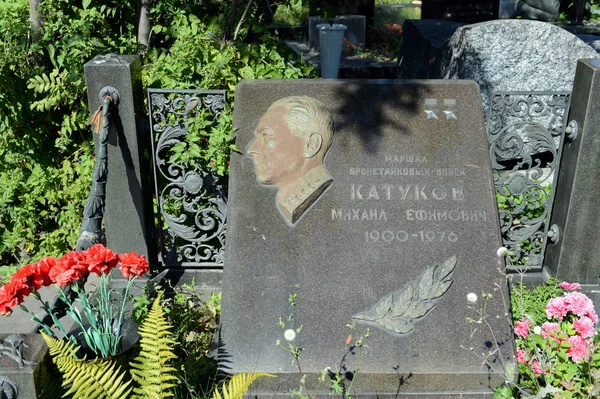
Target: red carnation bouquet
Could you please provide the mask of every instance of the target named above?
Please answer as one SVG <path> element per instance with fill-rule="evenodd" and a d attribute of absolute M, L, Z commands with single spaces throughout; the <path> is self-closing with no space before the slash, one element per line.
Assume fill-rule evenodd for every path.
<path fill-rule="evenodd" d="M 41 302 L 42 307 L 52 319 L 55 327 L 68 339 L 77 344 L 76 338 L 66 331 L 49 303 L 43 301 L 38 291 L 42 287 L 55 285 L 60 299 L 66 304 L 66 312 L 80 329 L 87 346 L 99 357 L 105 357 L 117 354 L 120 350 L 121 330 L 130 289 L 135 279 L 147 273 L 149 268 L 146 258 L 133 252 L 124 254 L 117 254 L 100 244 L 96 244 L 85 251 L 79 252 L 71 251 L 60 258 L 46 257 L 35 263 L 26 265 L 18 270 L 7 284 L 0 288 L 0 315 L 10 315 L 14 307 L 18 305 L 32 317 L 46 334 L 56 337 L 53 330 L 41 321 L 39 317 L 27 309 L 22 303 L 26 296 L 33 295 Z M 111 300 L 110 273 L 117 265 L 127 281 L 120 304 Z M 99 276 L 99 284 L 95 293 L 87 293 L 80 283 L 90 272 Z M 65 289 L 69 286 L 74 293 L 74 300 L 71 300 Z"/>

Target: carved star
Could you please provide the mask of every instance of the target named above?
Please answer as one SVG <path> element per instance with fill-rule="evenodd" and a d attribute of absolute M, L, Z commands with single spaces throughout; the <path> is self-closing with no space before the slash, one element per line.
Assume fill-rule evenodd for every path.
<path fill-rule="evenodd" d="M 446 119 L 449 120 L 457 120 L 457 116 L 456 115 L 453 111 L 449 111 L 445 110 L 446 111 L 442 111 L 446 114 Z"/>
<path fill-rule="evenodd" d="M 426 115 L 428 120 L 431 119 L 438 119 L 436 112 L 437 111 L 431 110 L 425 110 Z"/>

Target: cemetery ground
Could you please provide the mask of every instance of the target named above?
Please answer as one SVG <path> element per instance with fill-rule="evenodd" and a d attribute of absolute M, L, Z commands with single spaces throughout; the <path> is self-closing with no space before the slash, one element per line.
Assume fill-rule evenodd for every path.
<path fill-rule="evenodd" d="M 68 390 L 71 397 L 146 398 L 173 396 L 182 399 L 241 397 L 250 387 L 250 396 L 319 397 L 478 398 L 592 398 L 600 396 L 600 342 L 592 298 L 598 274 L 597 209 L 597 91 L 600 67 L 596 59 L 595 50 L 557 27 L 534 21 L 497 21 L 461 28 L 450 23 L 430 31 L 426 21 L 409 23 L 412 47 L 404 44 L 398 77 L 445 79 L 414 83 L 317 80 L 318 71 L 294 58 L 284 43 L 269 32 L 268 10 L 237 1 L 220 3 L 164 0 L 151 4 L 149 29 L 143 30 L 135 4 L 85 0 L 81 3 L 0 1 L 0 80 L 3 86 L 0 109 L 0 314 L 0 335 L 0 399 L 59 398 Z M 255 134 L 262 119 L 280 99 L 303 102 L 306 95 L 325 107 L 335 122 L 334 139 L 320 131 L 306 151 L 320 159 L 319 173 L 299 177 L 306 203 L 285 208 L 281 182 L 260 176 L 266 171 L 256 154 L 267 157 L 273 144 L 261 146 Z M 38 288 L 45 307 L 57 316 L 61 308 L 49 309 L 58 295 L 80 298 L 61 320 L 68 335 L 68 323 L 83 314 L 92 322 L 83 326 L 98 348 L 115 333 L 111 318 L 101 317 L 111 301 L 141 328 L 131 350 L 107 361 L 76 361 L 68 340 L 44 340 L 19 302 L 30 310 L 39 309 Z M 528 154 L 490 160 L 490 153 L 503 155 L 503 143 L 519 142 L 524 126 L 536 125 L 532 132 L 525 131 Z M 541 227 L 533 238 L 507 240 L 506 236 L 536 220 Z M 190 251 L 176 249 L 188 245 L 173 233 L 173 225 L 188 238 L 212 237 Z M 528 194 L 523 176 L 550 177 L 551 183 Z M 389 35 L 382 51 L 398 45 L 399 26 L 392 25 L 377 33 Z M 91 242 L 102 232 L 102 208 L 107 247 L 119 253 L 116 257 Z M 199 192 L 215 217 L 212 222 L 194 206 Z M 560 175 L 547 172 L 559 153 L 566 157 Z M 514 101 L 529 111 L 525 122 L 509 112 Z M 513 134 L 508 140 L 488 141 L 486 130 Z M 543 103 L 550 120 L 530 122 Z M 154 271 L 151 278 L 140 278 L 148 266 L 137 253 L 146 255 Z M 180 222 L 190 208 L 200 225 Z M 43 320 L 43 332 L 59 324 L 58 317 Z M 529 157 L 534 168 L 509 169 Z M 104 318 L 107 336 L 94 333 Z M 214 193 L 229 188 L 227 202 Z M 547 201 L 556 188 L 554 211 Z M 208 193 L 205 182 L 214 182 L 217 188 Z M 366 54 L 347 42 L 346 50 Z M 85 291 L 77 284 L 88 274 Z M 186 274 L 182 267 L 191 265 L 196 273 Z M 488 118 L 511 126 L 486 124 Z M 138 116 L 149 115 L 149 127 Z M 288 152 L 280 162 L 295 158 Z M 210 291 L 223 285 L 223 294 Z M 222 247 L 227 229 L 227 251 Z"/>

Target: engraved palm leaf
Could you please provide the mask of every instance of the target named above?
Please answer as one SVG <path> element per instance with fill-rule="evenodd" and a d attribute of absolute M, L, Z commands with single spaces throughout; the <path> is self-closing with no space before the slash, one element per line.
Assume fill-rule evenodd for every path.
<path fill-rule="evenodd" d="M 371 309 L 354 315 L 352 319 L 363 323 L 376 325 L 390 333 L 398 335 L 404 335 L 414 330 L 414 323 L 422 318 L 430 312 L 441 298 L 448 290 L 453 281 L 451 276 L 456 266 L 457 260 L 455 255 L 438 265 L 431 266 L 424 271 L 422 275 L 406 284 L 401 290 L 390 293 L 378 301 Z"/>

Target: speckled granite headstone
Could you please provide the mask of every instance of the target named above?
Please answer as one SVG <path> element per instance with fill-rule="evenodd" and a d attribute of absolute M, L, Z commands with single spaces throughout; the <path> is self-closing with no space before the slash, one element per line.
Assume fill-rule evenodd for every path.
<path fill-rule="evenodd" d="M 511 20 L 497 20 L 459 27 L 445 46 L 444 53 L 435 63 L 437 71 L 429 74 L 430 77 L 446 79 L 472 79 L 480 85 L 483 97 L 483 107 L 486 114 L 490 95 L 495 91 L 572 91 L 577 60 L 581 58 L 594 58 L 598 56 L 596 51 L 574 35 L 559 27 L 545 22 L 517 19 Z"/>
<path fill-rule="evenodd" d="M 290 354 L 275 344 L 278 340 L 287 345 L 279 320 L 290 315 L 289 295 L 297 293 L 296 326 L 304 326 L 294 342 L 302 348 L 301 364 L 309 390 L 317 388 L 317 378 L 327 366 L 336 372 L 342 363 L 350 373 L 356 369 L 356 356 L 348 354 L 346 342 L 371 328 L 354 387 L 359 394 L 371 394 L 426 398 L 489 397 L 492 387 L 506 380 L 498 358 L 491 356 L 492 370 L 482 367 L 483 357 L 500 345 L 501 357 L 510 370 L 514 365 L 512 339 L 501 298 L 504 286 L 500 270 L 503 265 L 496 252 L 501 243 L 478 85 L 468 81 L 424 81 L 408 84 L 374 81 L 245 81 L 236 88 L 235 124 L 237 128 L 236 146 L 244 153 L 232 154 L 230 180 L 222 323 L 224 368 L 232 372 L 264 371 L 278 374 L 278 379 L 263 379 L 254 389 L 267 396 L 298 388 L 298 373 Z M 470 307 L 483 307 L 481 292 L 492 293 L 486 315 L 496 339 L 483 324 L 468 324 L 467 318 L 479 319 Z M 333 116 L 334 126 L 330 149 L 322 160 L 329 141 L 328 119 Z M 466 301 L 469 292 L 480 297 L 476 305 Z M 346 326 L 356 322 L 355 332 Z"/>

